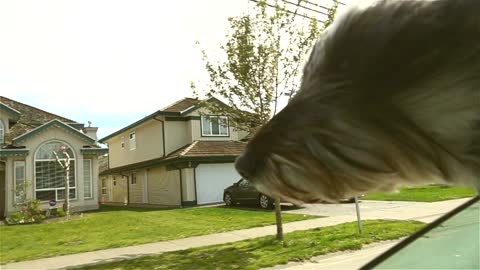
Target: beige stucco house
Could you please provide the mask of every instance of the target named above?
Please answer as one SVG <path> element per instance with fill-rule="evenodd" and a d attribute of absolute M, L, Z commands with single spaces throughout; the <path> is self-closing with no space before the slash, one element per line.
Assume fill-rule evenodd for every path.
<path fill-rule="evenodd" d="M 130 125 L 100 140 L 100 142 L 108 144 L 109 154 L 109 169 L 100 174 L 100 201 L 106 203 L 153 205 L 175 207 L 222 202 L 223 189 L 241 178 L 234 169 L 234 160 L 244 149 L 245 143 L 240 141 L 247 133 L 236 130 L 230 126 L 228 117 L 209 115 L 205 108 L 201 107 L 196 99 L 185 98 Z M 221 102 L 217 100 L 209 100 L 213 102 Z"/>
<path fill-rule="evenodd" d="M 64 173 L 60 165 L 56 162 L 53 151 L 57 153 L 62 161 L 67 158 L 60 150 L 61 146 L 65 148 L 65 152 L 71 156 L 71 166 L 69 195 L 71 199 L 71 211 L 80 211 L 98 208 L 98 156 L 105 154 L 108 150 L 99 148 L 96 141 L 96 134 L 97 128 L 89 127 L 71 120 L 7 98 L 2 96 L 0 100 L 0 216 L 7 216 L 18 210 L 22 199 L 15 191 L 17 185 L 27 181 L 31 184 L 27 189 L 27 198 L 35 198 L 41 200 L 41 206 L 44 210 L 49 207 L 48 202 L 53 199 L 57 201 L 60 207 L 65 196 Z"/>

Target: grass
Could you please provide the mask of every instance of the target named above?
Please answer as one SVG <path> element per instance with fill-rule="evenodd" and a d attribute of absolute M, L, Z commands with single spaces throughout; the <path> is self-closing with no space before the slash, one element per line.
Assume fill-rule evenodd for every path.
<path fill-rule="evenodd" d="M 412 234 L 425 224 L 414 221 L 394 221 L 374 220 L 364 222 L 364 233 L 359 235 L 356 222 L 303 231 L 299 231 L 286 234 L 284 242 L 277 241 L 274 236 L 264 237 L 226 244 L 165 253 L 159 255 L 90 266 L 82 269 L 114 269 L 118 270 L 137 269 L 169 269 L 173 270 L 188 269 L 204 270 L 217 269 L 257 269 L 286 263 L 290 261 L 302 261 L 320 255 L 338 251 L 360 249 L 363 245 L 379 241 L 395 239 Z"/>
<path fill-rule="evenodd" d="M 370 193 L 363 197 L 363 199 L 368 200 L 398 201 L 408 201 L 431 202 L 462 198 L 475 196 L 475 192 L 474 189 L 470 188 L 454 186 L 436 185 L 430 185 L 426 186 L 407 188 L 401 188 L 398 193 Z"/>
<path fill-rule="evenodd" d="M 275 224 L 275 215 L 273 211 L 264 211 L 253 209 L 236 209 L 219 207 L 175 209 L 167 210 L 114 207 L 103 206 L 99 211 L 84 213 L 81 218 L 46 224 L 7 226 L 0 226 L 0 264 L 18 261 L 111 248 L 182 238 Z M 319 216 L 308 216 L 292 214 L 282 214 L 284 222 L 289 222 L 314 218 Z"/>

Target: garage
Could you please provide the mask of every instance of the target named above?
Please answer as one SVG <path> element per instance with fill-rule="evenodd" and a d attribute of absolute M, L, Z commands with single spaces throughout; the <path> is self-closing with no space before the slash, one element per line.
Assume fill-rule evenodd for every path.
<path fill-rule="evenodd" d="M 236 171 L 234 167 L 234 163 L 224 163 L 218 164 L 200 164 L 196 169 L 196 184 L 197 204 L 204 204 L 222 202 L 223 200 L 223 190 L 227 187 L 238 181 L 241 177 Z"/>

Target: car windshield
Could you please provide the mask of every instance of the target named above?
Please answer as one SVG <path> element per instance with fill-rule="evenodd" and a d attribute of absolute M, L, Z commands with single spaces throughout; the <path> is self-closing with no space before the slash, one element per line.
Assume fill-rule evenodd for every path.
<path fill-rule="evenodd" d="M 246 187 L 250 186 L 251 185 L 249 181 L 245 179 L 243 179 L 239 181 L 239 186 Z"/>
<path fill-rule="evenodd" d="M 480 208 L 479 195 L 463 205 L 459 207 L 425 228 L 418 233 L 412 236 L 363 267 L 362 270 L 371 269 L 476 269 L 480 269 Z"/>

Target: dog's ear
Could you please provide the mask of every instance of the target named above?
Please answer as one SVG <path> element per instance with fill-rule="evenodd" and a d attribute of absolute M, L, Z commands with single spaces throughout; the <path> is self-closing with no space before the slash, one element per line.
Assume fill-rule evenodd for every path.
<path fill-rule="evenodd" d="M 316 45 L 305 68 L 301 92 L 313 91 L 318 96 L 321 91 L 339 93 L 338 87 L 324 87 L 316 89 L 332 81 L 342 81 L 346 98 L 352 103 L 353 114 L 373 114 L 381 121 L 385 118 L 385 125 L 395 124 L 390 121 L 419 126 L 429 134 L 439 135 L 436 139 L 451 143 L 455 142 L 468 147 L 472 147 L 473 125 L 480 117 L 480 0 L 438 0 L 434 1 L 406 0 L 399 1 L 385 0 L 367 7 L 350 9 L 331 26 Z"/>
<path fill-rule="evenodd" d="M 480 1 L 474 0 L 437 0 L 433 1 L 417 0 L 405 0 L 399 1 L 385 0 L 364 8 L 353 8 L 337 20 L 327 31 L 317 49 L 321 52 L 315 55 L 323 59 L 312 59 L 308 65 L 315 65 L 321 62 L 323 67 L 306 68 L 306 70 L 321 72 L 327 70 L 342 74 L 354 83 L 376 88 L 375 94 L 381 94 L 384 87 L 402 89 L 410 84 L 415 84 L 436 72 L 441 72 L 440 68 L 454 65 L 460 67 L 464 66 L 474 61 L 471 57 L 479 57 L 480 43 Z M 311 74 L 315 76 L 325 74 Z"/>

